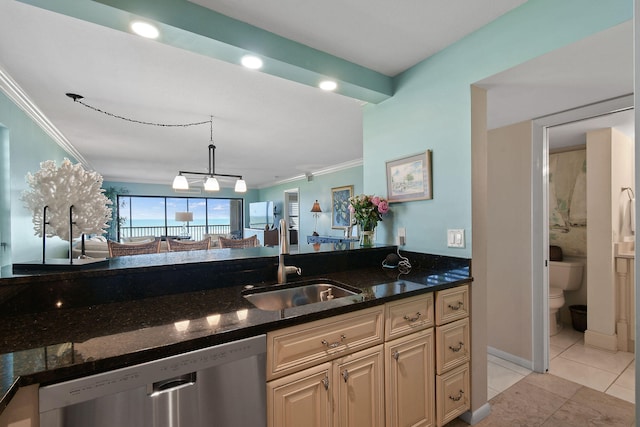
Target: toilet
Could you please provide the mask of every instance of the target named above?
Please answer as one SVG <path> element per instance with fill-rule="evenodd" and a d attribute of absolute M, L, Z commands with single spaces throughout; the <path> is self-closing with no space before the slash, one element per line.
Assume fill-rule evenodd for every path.
<path fill-rule="evenodd" d="M 564 291 L 574 291 L 579 289 L 582 283 L 584 263 L 576 261 L 549 261 L 549 326 L 550 336 L 557 334 L 561 329 L 561 325 L 558 312 L 565 304 Z"/>

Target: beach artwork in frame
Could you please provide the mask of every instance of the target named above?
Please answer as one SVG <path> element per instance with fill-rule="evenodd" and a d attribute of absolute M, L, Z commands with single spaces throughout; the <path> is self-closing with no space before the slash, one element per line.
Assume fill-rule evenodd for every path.
<path fill-rule="evenodd" d="M 331 189 L 332 225 L 332 229 L 343 229 L 351 225 L 351 214 L 348 208 L 349 204 L 349 199 L 353 194 L 353 185 L 337 187 Z"/>
<path fill-rule="evenodd" d="M 387 192 L 387 197 L 389 202 L 398 202 L 419 200 L 432 199 L 432 188 L 431 149 L 422 153 L 386 162 Z"/>

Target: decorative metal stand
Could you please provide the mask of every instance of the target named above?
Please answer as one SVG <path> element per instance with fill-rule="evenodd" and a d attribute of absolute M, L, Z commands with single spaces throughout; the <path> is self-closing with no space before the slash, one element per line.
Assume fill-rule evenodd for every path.
<path fill-rule="evenodd" d="M 27 273 L 31 273 L 39 271 L 60 271 L 93 268 L 101 266 L 108 265 L 109 259 L 94 259 L 86 257 L 85 250 L 85 237 L 84 232 L 81 237 L 81 256 L 74 261 L 72 254 L 73 246 L 73 227 L 75 223 L 73 220 L 73 204 L 69 208 L 69 259 L 46 259 L 46 227 L 49 223 L 47 216 L 48 206 L 43 207 L 42 236 L 42 260 L 38 261 L 22 263 L 13 263 L 13 274 Z"/>

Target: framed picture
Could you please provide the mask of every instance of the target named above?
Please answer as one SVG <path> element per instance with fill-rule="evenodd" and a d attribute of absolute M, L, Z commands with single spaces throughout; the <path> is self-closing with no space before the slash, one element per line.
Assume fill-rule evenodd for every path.
<path fill-rule="evenodd" d="M 353 185 L 332 188 L 331 192 L 332 226 L 333 229 L 343 229 L 351 225 L 351 214 L 348 208 L 349 204 L 349 199 L 353 194 Z"/>
<path fill-rule="evenodd" d="M 399 159 L 386 162 L 387 194 L 387 198 L 389 202 L 397 202 L 419 200 L 432 199 L 432 184 L 431 149 L 425 152 Z"/>

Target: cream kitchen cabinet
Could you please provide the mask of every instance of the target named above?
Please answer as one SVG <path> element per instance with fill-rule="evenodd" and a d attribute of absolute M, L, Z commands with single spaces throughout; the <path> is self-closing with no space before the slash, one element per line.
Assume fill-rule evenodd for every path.
<path fill-rule="evenodd" d="M 440 427 L 462 414 L 470 408 L 470 352 L 469 293 L 469 287 L 466 285 L 436 292 L 435 302 L 436 308 L 435 322 L 436 346 L 436 411 L 437 425 Z"/>
<path fill-rule="evenodd" d="M 324 426 L 351 427 L 384 427 L 383 352 L 383 345 L 379 345 L 285 376 L 267 383 L 268 427 Z"/>
<path fill-rule="evenodd" d="M 267 409 L 269 427 L 307 426 L 374 427 L 441 426 L 469 408 L 469 311 L 468 286 L 462 286 L 435 293 L 429 293 L 389 302 L 383 306 L 373 307 L 270 332 L 267 336 Z"/>
<path fill-rule="evenodd" d="M 434 347 L 433 327 L 385 343 L 385 375 L 386 407 L 386 426 L 406 427 L 410 426 L 421 427 L 435 426 L 434 363 L 433 357 Z"/>

